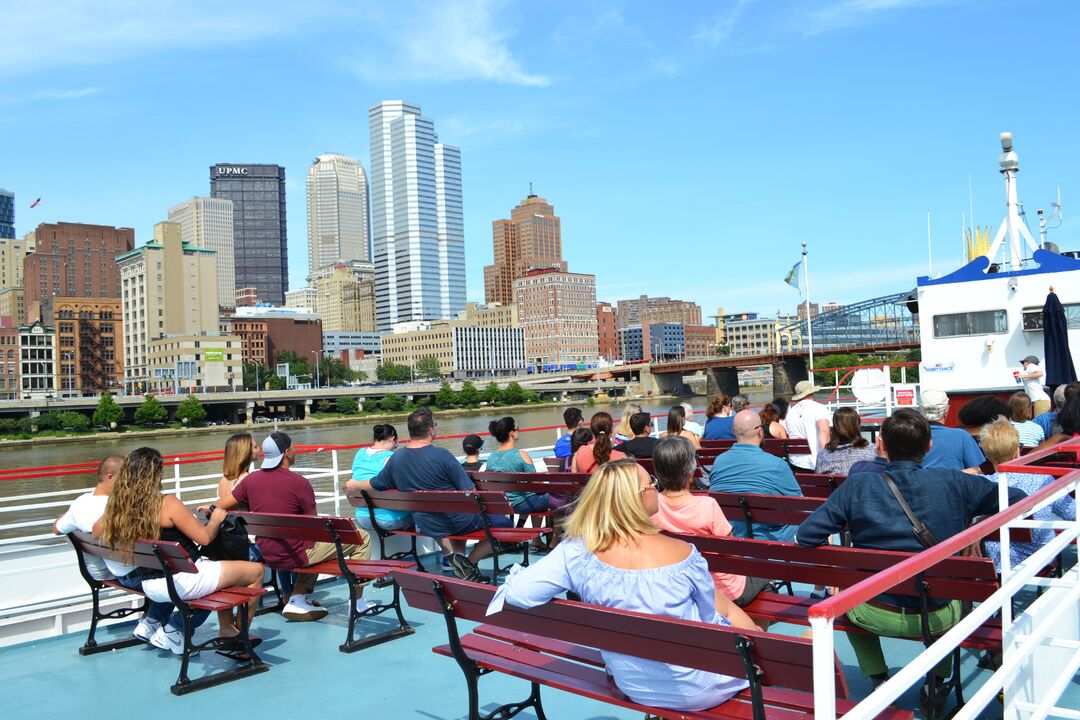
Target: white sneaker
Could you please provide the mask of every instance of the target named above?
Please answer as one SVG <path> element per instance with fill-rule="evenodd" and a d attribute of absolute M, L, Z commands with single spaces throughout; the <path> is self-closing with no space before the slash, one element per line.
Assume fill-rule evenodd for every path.
<path fill-rule="evenodd" d="M 355 603 L 356 611 L 359 613 L 364 613 L 376 607 L 377 604 L 363 598 L 358 598 Z"/>
<path fill-rule="evenodd" d="M 328 614 L 328 611 L 319 604 L 317 600 L 306 595 L 293 595 L 288 603 L 283 610 L 282 614 L 286 619 L 294 621 L 311 621 L 320 620 Z"/>
<path fill-rule="evenodd" d="M 184 648 L 183 635 L 182 631 L 174 629 L 167 625 L 160 628 L 150 637 L 149 642 L 152 646 L 160 649 L 169 650 L 176 655 L 182 655 Z M 198 654 L 198 650 L 193 650 L 192 655 Z"/>
<path fill-rule="evenodd" d="M 154 620 L 147 618 L 143 618 L 137 624 L 132 633 L 134 637 L 144 642 L 149 642 L 153 635 L 161 628 L 161 624 Z"/>

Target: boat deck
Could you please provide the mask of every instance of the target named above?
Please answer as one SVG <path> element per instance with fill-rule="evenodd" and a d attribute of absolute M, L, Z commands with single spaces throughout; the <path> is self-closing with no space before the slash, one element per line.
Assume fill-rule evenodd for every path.
<path fill-rule="evenodd" d="M 0 674 L 7 689 L 7 716 L 13 718 L 67 717 L 94 718 L 155 717 L 152 708 L 160 708 L 163 717 L 205 717 L 238 710 L 261 717 L 289 716 L 306 718 L 318 710 L 331 717 L 414 718 L 425 720 L 457 720 L 467 712 L 466 686 L 454 661 L 431 652 L 431 648 L 446 641 L 446 628 L 440 617 L 425 611 L 406 609 L 406 617 L 416 629 L 416 634 L 349 654 L 337 651 L 345 633 L 347 593 L 343 581 L 335 580 L 320 583 L 315 594 L 331 613 L 320 622 L 292 623 L 273 613 L 257 616 L 253 631 L 264 640 L 257 652 L 272 668 L 267 672 L 177 698 L 168 691 L 179 670 L 178 658 L 146 645 L 85 657 L 77 654 L 86 634 L 76 633 L 0 649 Z M 592 719 L 640 718 L 640 714 L 544 688 L 544 705 L 550 718 Z M 481 700 L 490 708 L 528 695 L 526 682 L 494 672 L 481 680 Z M 860 698 L 869 692 L 869 683 L 861 679 L 850 644 L 838 638 L 837 646 L 853 698 Z M 919 643 L 886 639 L 886 656 L 895 669 L 919 652 Z M 224 667 L 232 662 L 209 651 L 193 659 L 190 675 L 197 678 L 207 666 Z M 979 684 L 986 671 L 977 669 L 975 654 L 963 652 L 966 684 Z M 104 637 L 132 631 L 132 622 L 106 628 Z M 917 708 L 917 690 L 910 690 L 901 699 L 901 706 Z M 213 617 L 199 630 L 199 640 L 217 631 Z M 803 627 L 776 625 L 772 631 L 799 635 Z M 1080 687 L 1074 682 L 1067 694 L 1080 707 Z M 1001 717 L 1000 706 L 994 703 L 981 718 Z M 390 589 L 368 589 L 369 597 L 388 597 Z M 809 588 L 795 586 L 800 595 Z"/>

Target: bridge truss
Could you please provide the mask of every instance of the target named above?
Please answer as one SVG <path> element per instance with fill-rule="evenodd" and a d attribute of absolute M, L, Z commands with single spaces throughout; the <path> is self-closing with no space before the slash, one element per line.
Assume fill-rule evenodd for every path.
<path fill-rule="evenodd" d="M 842 350 L 853 348 L 869 348 L 880 346 L 919 345 L 919 329 L 918 316 L 909 310 L 908 305 L 911 293 L 907 291 L 865 300 L 826 312 L 820 313 L 812 319 L 812 338 L 815 351 Z M 807 320 L 801 320 L 778 329 L 778 336 L 791 338 L 803 347 L 794 349 L 805 349 L 807 345 Z"/>

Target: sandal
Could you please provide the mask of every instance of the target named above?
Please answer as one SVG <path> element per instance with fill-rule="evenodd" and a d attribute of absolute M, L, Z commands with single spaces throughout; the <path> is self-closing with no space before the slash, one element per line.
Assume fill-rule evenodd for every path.
<path fill-rule="evenodd" d="M 251 660 L 250 656 L 247 652 L 242 641 L 238 635 L 217 638 L 222 641 L 216 651 L 217 654 L 239 662 L 247 662 Z M 252 650 L 262 642 L 262 638 L 254 635 L 250 635 L 249 640 Z"/>

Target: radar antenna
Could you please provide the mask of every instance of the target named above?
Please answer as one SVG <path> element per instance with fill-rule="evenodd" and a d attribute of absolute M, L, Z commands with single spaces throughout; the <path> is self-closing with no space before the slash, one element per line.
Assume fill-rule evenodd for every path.
<path fill-rule="evenodd" d="M 993 261 L 1001 250 L 1007 236 L 1008 237 L 1007 258 L 1010 270 L 1020 270 L 1024 267 L 1020 241 L 1022 235 L 1033 254 L 1038 247 L 1030 232 L 1020 217 L 1020 208 L 1017 200 L 1016 175 L 1019 169 L 1019 159 L 1013 148 L 1011 132 L 1002 132 L 1000 138 L 1003 151 L 999 158 L 1000 171 L 1005 179 L 1006 201 L 1006 215 L 995 236 L 987 256 Z"/>

